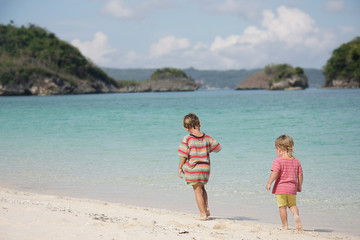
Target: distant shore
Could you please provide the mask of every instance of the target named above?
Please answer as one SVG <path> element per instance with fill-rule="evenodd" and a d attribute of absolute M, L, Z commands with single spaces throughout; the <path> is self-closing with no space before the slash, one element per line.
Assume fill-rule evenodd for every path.
<path fill-rule="evenodd" d="M 101 201 L 28 193 L 6 188 L 0 188 L 0 235 L 1 239 L 14 240 L 39 239 L 65 240 L 78 239 L 195 239 L 247 239 L 251 240 L 268 239 L 360 239 L 360 237 L 355 235 L 337 233 L 305 228 L 303 232 L 298 232 L 292 228 L 286 231 L 281 230 L 275 225 L 243 220 L 237 220 L 213 216 L 207 221 L 194 220 L 197 216 L 187 213 L 159 209 L 136 207 L 118 203 L 112 203 Z"/>

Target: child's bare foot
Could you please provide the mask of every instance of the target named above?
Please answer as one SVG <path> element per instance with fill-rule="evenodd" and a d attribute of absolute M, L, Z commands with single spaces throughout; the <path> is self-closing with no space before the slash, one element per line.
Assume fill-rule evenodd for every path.
<path fill-rule="evenodd" d="M 196 218 L 196 220 L 205 221 L 207 220 L 207 216 L 206 215 L 202 215 L 198 218 Z"/>
<path fill-rule="evenodd" d="M 211 209 L 207 208 L 206 213 L 206 217 L 209 217 L 210 215 L 210 210 Z"/>
<path fill-rule="evenodd" d="M 280 228 L 283 230 L 288 230 L 288 225 L 284 225 Z"/>
<path fill-rule="evenodd" d="M 302 224 L 299 216 L 295 216 L 295 218 L 296 230 L 300 231 L 304 230 L 302 228 Z"/>

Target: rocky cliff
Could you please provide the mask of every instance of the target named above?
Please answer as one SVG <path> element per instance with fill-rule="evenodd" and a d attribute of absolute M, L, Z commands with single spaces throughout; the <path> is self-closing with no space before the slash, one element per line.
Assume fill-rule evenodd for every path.
<path fill-rule="evenodd" d="M 5 96 L 28 95 L 55 95 L 78 94 L 103 93 L 108 93 L 118 91 L 116 87 L 110 84 L 106 84 L 100 81 L 96 81 L 91 84 L 85 81 L 78 81 L 76 85 L 72 85 L 60 78 L 49 77 L 43 76 L 37 76 L 36 79 L 25 82 L 27 83 L 16 84 L 12 84 L 4 85 L 0 84 L 0 96 Z"/>
<path fill-rule="evenodd" d="M 324 86 L 324 87 L 329 88 L 360 88 L 360 81 L 359 81 L 355 79 L 340 78 L 338 79 L 334 79 L 327 81 L 326 82 Z"/>
<path fill-rule="evenodd" d="M 276 90 L 299 90 L 303 89 L 308 88 L 308 79 L 304 73 L 303 69 L 299 68 L 294 68 L 286 64 L 282 64 L 280 65 L 269 65 L 265 67 L 263 71 L 260 71 L 252 75 L 247 78 L 237 86 L 236 90 L 255 90 L 259 89 Z"/>
<path fill-rule="evenodd" d="M 267 89 L 269 86 L 269 81 L 271 80 L 271 76 L 266 75 L 264 71 L 260 71 L 260 72 L 255 73 L 244 80 L 236 87 L 236 90 L 256 90 Z"/>
<path fill-rule="evenodd" d="M 308 80 L 306 76 L 290 76 L 281 81 L 277 82 L 273 82 L 272 85 L 271 83 L 268 89 L 271 90 L 302 90 L 308 88 Z"/>

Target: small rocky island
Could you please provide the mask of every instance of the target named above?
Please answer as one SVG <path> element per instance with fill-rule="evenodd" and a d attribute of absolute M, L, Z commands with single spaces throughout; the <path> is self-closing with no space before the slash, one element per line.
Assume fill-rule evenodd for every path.
<path fill-rule="evenodd" d="M 170 91 L 195 91 L 201 86 L 180 70 L 167 68 L 158 70 L 152 75 L 150 79 L 144 82 L 126 81 L 116 80 L 110 77 L 102 70 L 82 55 L 78 49 L 66 42 L 59 39 L 52 33 L 40 27 L 31 24 L 27 27 L 16 27 L 11 23 L 7 25 L 0 24 L 0 96 L 29 95 L 53 95 L 76 94 L 109 93 L 129 92 Z"/>
<path fill-rule="evenodd" d="M 237 86 L 236 90 L 260 90 L 264 89 L 271 90 L 300 90 L 308 88 L 308 79 L 304 72 L 302 68 L 298 67 L 294 68 L 287 64 L 280 64 L 276 65 L 269 65 L 264 68 L 264 70 L 258 72 L 250 76 L 243 81 Z"/>
<path fill-rule="evenodd" d="M 201 84 L 197 82 L 190 77 L 186 75 L 186 73 L 181 70 L 173 68 L 165 68 L 161 69 L 157 69 L 151 76 L 147 81 L 139 82 L 133 82 L 132 84 L 128 84 L 120 88 L 120 92 L 162 92 L 183 91 L 193 91 L 199 89 L 201 86 Z"/>
<path fill-rule="evenodd" d="M 345 44 L 343 44 L 338 48 L 334 50 L 331 58 L 327 62 L 323 69 L 325 77 L 325 82 L 324 87 L 331 88 L 360 88 L 360 37 L 358 37 L 353 40 Z"/>

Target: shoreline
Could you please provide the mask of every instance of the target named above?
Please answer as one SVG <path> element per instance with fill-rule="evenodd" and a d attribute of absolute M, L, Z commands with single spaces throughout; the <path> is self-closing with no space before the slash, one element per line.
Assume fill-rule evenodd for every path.
<path fill-rule="evenodd" d="M 255 221 L 213 216 L 207 221 L 199 221 L 195 219 L 197 215 L 185 212 L 153 208 L 133 206 L 121 203 L 116 203 L 97 200 L 31 193 L 9 188 L 0 187 L 0 237 L 7 240 L 48 239 L 102 239 L 197 239 L 247 239 L 251 240 L 268 239 L 360 239 L 360 236 L 352 234 L 327 231 L 319 229 L 310 229 L 305 227 L 303 232 L 296 231 L 292 225 L 288 231 L 280 230 L 278 225 L 271 224 Z"/>
<path fill-rule="evenodd" d="M 160 192 L 155 189 L 145 189 L 134 187 L 108 190 L 98 189 L 93 187 L 87 188 L 76 188 L 71 190 L 67 188 L 42 188 L 24 187 L 5 184 L 0 184 L 0 188 L 10 189 L 21 192 L 28 192 L 41 195 L 64 196 L 77 199 L 86 199 L 111 203 L 120 203 L 131 206 L 135 206 L 145 208 L 164 209 L 172 211 L 193 214 L 198 214 L 198 209 L 195 201 L 193 192 L 188 190 L 186 185 L 179 193 L 179 188 L 175 191 L 170 190 Z M 210 202 L 210 208 L 212 215 L 222 218 L 237 220 L 245 220 L 257 223 L 271 224 L 279 227 L 281 223 L 273 194 L 269 193 L 266 200 L 262 199 L 255 202 L 248 199 L 229 198 L 224 201 L 224 197 L 212 193 L 212 187 L 207 190 L 211 197 Z M 301 219 L 305 228 L 323 232 L 328 232 L 360 236 L 360 232 L 358 228 L 359 218 L 351 212 L 339 214 L 339 212 L 333 209 L 324 209 L 317 205 L 312 205 L 304 204 L 301 197 L 298 200 L 300 211 Z M 296 225 L 289 210 L 289 227 Z"/>

